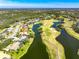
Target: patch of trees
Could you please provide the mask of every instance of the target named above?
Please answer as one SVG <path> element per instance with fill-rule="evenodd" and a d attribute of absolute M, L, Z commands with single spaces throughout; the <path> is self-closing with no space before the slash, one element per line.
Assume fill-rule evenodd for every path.
<path fill-rule="evenodd" d="M 77 24 L 73 24 L 73 26 L 72 26 L 75 32 L 79 33 L 79 22 L 75 23 Z"/>

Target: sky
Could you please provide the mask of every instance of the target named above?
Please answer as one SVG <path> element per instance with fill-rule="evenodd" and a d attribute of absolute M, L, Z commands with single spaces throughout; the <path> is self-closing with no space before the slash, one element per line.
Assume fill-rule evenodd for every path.
<path fill-rule="evenodd" d="M 79 0 L 0 0 L 0 8 L 79 8 Z"/>

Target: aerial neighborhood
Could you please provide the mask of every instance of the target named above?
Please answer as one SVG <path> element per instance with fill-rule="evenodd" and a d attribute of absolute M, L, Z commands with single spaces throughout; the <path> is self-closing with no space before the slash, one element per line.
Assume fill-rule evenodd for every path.
<path fill-rule="evenodd" d="M 23 21 L 21 22 L 17 22 L 14 24 L 10 26 L 12 27 L 5 29 L 2 33 L 1 31 L 1 36 L 5 38 L 2 40 L 2 43 L 5 43 L 5 41 L 10 41 L 10 43 L 6 46 L 4 46 L 6 47 L 1 50 L 6 51 L 8 51 L 6 52 L 11 51 L 13 51 L 11 50 L 17 51 L 17 48 L 18 50 L 21 46 L 22 47 L 23 42 L 27 40 L 28 40 L 29 32 L 28 34 L 29 31 L 28 24 L 27 24 Z M 8 59 L 11 59 L 10 55 Z M 3 57 L 5 57 L 4 55 Z M 29 23 L 30 23 L 30 22 L 29 21 Z M 7 58 L 7 57 L 6 56 L 6 58 Z"/>
<path fill-rule="evenodd" d="M 79 19 L 78 15 L 79 11 L 78 10 L 70 9 L 72 10 L 68 9 L 67 10 L 61 9 L 52 9 L 48 8 L 50 9 L 28 9 L 30 10 L 26 9 L 17 9 L 3 10 L 5 11 L 1 10 L 0 13 L 0 59 L 67 59 L 65 58 L 70 59 L 79 59 Z"/>

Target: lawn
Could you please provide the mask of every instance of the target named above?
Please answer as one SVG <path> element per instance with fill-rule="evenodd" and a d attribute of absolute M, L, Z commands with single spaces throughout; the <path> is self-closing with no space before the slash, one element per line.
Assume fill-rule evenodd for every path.
<path fill-rule="evenodd" d="M 28 39 L 30 40 L 24 43 L 26 44 L 22 45 L 24 46 L 20 48 L 17 52 L 13 51 L 10 53 L 13 59 L 20 59 L 28 50 L 33 40 L 33 38 L 30 38 L 32 39 Z"/>
<path fill-rule="evenodd" d="M 77 53 L 78 53 L 79 45 L 79 40 L 77 40 L 72 36 L 68 34 L 64 29 L 63 32 L 56 38 L 57 40 L 58 41 L 62 44 L 65 50 L 66 59 L 79 59 L 79 57 Z"/>
<path fill-rule="evenodd" d="M 35 36 L 33 41 L 27 52 L 21 59 L 49 59 L 49 56 L 46 50 L 46 47 L 42 41 L 42 39 L 39 31 L 38 30 L 39 26 L 40 28 L 40 24 L 35 24 L 32 29 L 33 29 L 34 33 L 35 31 Z"/>
<path fill-rule="evenodd" d="M 75 32 L 72 28 L 65 28 L 65 29 L 69 35 L 79 40 L 79 34 Z"/>
<path fill-rule="evenodd" d="M 57 41 L 56 42 L 56 37 L 61 33 L 57 31 L 56 32 L 55 28 L 51 28 L 51 24 L 52 26 L 54 21 L 55 22 L 54 20 L 44 20 L 43 23 L 42 29 L 43 33 L 41 33 L 43 42 L 46 46 L 47 51 L 49 55 L 49 59 L 65 59 L 64 50 L 64 49 L 61 44 Z M 49 35 L 48 36 L 48 34 L 49 34 Z M 62 52 L 61 53 L 61 51 L 62 51 Z"/>

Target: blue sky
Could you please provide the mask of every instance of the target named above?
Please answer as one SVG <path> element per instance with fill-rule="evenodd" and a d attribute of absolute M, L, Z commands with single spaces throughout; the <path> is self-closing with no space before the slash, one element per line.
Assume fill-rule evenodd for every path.
<path fill-rule="evenodd" d="M 43 3 L 50 3 L 57 2 L 62 3 L 60 2 L 70 3 L 79 2 L 79 0 L 5 0 L 8 1 L 12 2 L 25 3 L 40 3 L 38 2 Z"/>
<path fill-rule="evenodd" d="M 79 0 L 0 0 L 0 8 L 79 8 Z"/>

